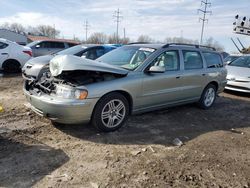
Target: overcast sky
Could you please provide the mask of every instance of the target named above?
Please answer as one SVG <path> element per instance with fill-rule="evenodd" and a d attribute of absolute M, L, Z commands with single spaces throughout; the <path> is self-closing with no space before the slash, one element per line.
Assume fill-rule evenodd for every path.
<path fill-rule="evenodd" d="M 123 35 L 123 28 L 126 28 L 126 35 L 133 40 L 137 39 L 139 35 L 144 34 L 149 36 L 157 40 L 163 40 L 167 37 L 180 37 L 182 32 L 183 37 L 193 39 L 200 39 L 201 25 L 197 11 L 201 5 L 200 0 L 122 0 L 33 0 L 0 0 L 0 24 L 7 22 L 17 22 L 26 26 L 30 25 L 35 26 L 40 24 L 55 25 L 56 29 L 61 30 L 61 35 L 65 38 L 73 38 L 74 35 L 80 39 L 84 39 L 85 35 L 83 24 L 86 19 L 89 21 L 90 27 L 89 34 L 96 32 L 103 32 L 110 35 L 116 31 L 116 26 L 112 16 L 117 8 L 120 8 L 123 18 L 120 24 L 119 31 Z M 212 6 L 208 9 L 212 11 L 212 15 L 208 15 L 209 22 L 205 24 L 205 29 L 204 38 L 212 37 L 223 45 L 227 51 L 236 51 L 229 37 L 239 37 L 246 46 L 250 44 L 250 36 L 237 35 L 232 32 L 233 27 L 234 17 L 237 14 L 250 17 L 250 0 L 211 0 Z"/>

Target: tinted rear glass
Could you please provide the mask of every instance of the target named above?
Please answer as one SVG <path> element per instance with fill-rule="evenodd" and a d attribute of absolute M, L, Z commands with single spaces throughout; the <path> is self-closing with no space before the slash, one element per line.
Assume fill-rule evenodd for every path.
<path fill-rule="evenodd" d="M 223 67 L 223 63 L 220 55 L 219 54 L 207 52 L 203 52 L 204 57 L 206 61 L 207 67 L 208 68 Z"/>

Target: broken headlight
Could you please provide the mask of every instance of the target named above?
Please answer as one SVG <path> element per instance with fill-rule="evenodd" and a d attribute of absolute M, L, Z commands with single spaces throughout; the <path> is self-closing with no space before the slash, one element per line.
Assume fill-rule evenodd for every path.
<path fill-rule="evenodd" d="M 56 88 L 56 95 L 59 97 L 67 99 L 77 99 L 81 100 L 86 99 L 88 94 L 87 90 L 82 90 L 73 88 L 69 86 L 61 85 L 57 85 Z"/>

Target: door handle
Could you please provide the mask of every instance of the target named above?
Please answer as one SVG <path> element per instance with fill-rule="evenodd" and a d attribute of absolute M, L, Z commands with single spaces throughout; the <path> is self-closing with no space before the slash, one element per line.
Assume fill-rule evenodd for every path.
<path fill-rule="evenodd" d="M 202 76 L 206 76 L 205 72 L 204 74 L 203 72 Z"/>
<path fill-rule="evenodd" d="M 8 55 L 8 53 L 1 53 L 1 55 Z"/>
<path fill-rule="evenodd" d="M 182 77 L 178 76 L 177 75 L 176 79 L 180 79 Z"/>

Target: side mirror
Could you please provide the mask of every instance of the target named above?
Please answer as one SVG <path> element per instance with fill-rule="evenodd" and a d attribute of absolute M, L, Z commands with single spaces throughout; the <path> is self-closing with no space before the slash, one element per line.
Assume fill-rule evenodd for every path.
<path fill-rule="evenodd" d="M 39 44 L 34 47 L 37 48 L 37 49 L 41 47 L 40 46 Z"/>
<path fill-rule="evenodd" d="M 147 71 L 150 73 L 164 73 L 166 71 L 165 67 L 159 66 L 151 66 L 149 70 Z"/>

